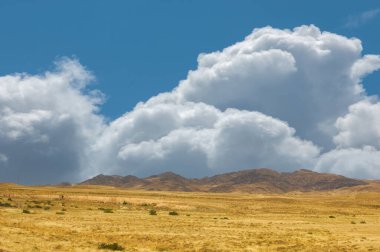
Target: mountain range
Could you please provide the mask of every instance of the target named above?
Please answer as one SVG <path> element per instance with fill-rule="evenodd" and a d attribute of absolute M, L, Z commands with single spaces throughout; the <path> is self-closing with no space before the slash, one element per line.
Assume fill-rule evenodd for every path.
<path fill-rule="evenodd" d="M 101 174 L 80 183 L 79 185 L 97 185 L 118 187 L 158 191 L 172 191 L 195 192 L 246 192 L 251 193 L 255 192 L 260 193 L 282 193 L 294 191 L 299 191 L 303 192 L 332 190 L 349 187 L 363 186 L 368 185 L 369 181 L 349 178 L 340 175 L 321 173 L 303 169 L 292 172 L 279 172 L 265 168 L 260 168 L 233 172 L 221 174 L 210 177 L 206 177 L 199 179 L 188 179 L 172 172 L 165 172 L 160 174 L 142 178 L 130 175 L 126 176 L 112 175 L 105 175 Z"/>

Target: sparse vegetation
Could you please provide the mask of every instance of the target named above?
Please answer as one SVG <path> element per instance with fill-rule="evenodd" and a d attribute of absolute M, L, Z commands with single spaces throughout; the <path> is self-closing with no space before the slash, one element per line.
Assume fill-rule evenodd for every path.
<path fill-rule="evenodd" d="M 174 216 L 179 214 L 175 211 L 171 211 L 170 210 L 169 215 L 173 215 Z"/>
<path fill-rule="evenodd" d="M 0 207 L 13 207 L 10 203 L 6 202 L 2 203 L 1 201 L 0 203 Z"/>
<path fill-rule="evenodd" d="M 149 212 L 150 215 L 157 215 L 157 211 L 153 209 L 152 208 Z"/>
<path fill-rule="evenodd" d="M 380 217 L 379 209 L 371 206 L 380 204 L 380 194 L 360 192 L 360 197 L 348 197 L 346 193 L 341 191 L 324 193 L 268 194 L 252 194 L 226 193 L 210 194 L 206 193 L 150 192 L 102 187 L 81 188 L 73 186 L 57 190 L 53 187 L 0 187 L 0 195 L 14 194 L 12 203 L 4 196 L 1 204 L 8 203 L 12 208 L 0 207 L 0 225 L 2 234 L 0 248 L 7 251 L 93 251 L 98 249 L 113 250 L 106 245 L 116 244 L 123 247 L 128 243 L 124 250 L 131 251 L 242 251 L 376 251 L 380 244 L 380 235 L 377 224 Z M 62 201 L 57 198 L 61 194 L 65 195 L 66 207 L 61 207 Z M 115 214 L 103 213 L 107 209 L 113 210 Z M 171 211 L 177 213 L 180 217 L 168 215 Z M 33 214 L 23 213 L 23 209 Z M 98 247 L 102 241 L 105 246 Z M 128 205 L 123 204 L 128 199 Z M 33 208 L 37 205 L 43 208 Z M 356 225 L 351 224 L 352 220 Z"/>
<path fill-rule="evenodd" d="M 117 243 L 100 243 L 98 246 L 99 249 L 104 249 L 116 251 L 124 251 L 124 247 L 123 247 Z"/>
<path fill-rule="evenodd" d="M 22 213 L 27 214 L 31 214 L 31 211 L 27 209 L 24 209 L 23 208 Z"/>
<path fill-rule="evenodd" d="M 104 208 L 102 207 L 97 209 L 100 210 L 104 212 L 105 213 L 113 213 L 113 209 L 109 208 Z"/>
<path fill-rule="evenodd" d="M 330 214 L 329 218 L 337 218 L 335 216 L 331 215 Z"/>

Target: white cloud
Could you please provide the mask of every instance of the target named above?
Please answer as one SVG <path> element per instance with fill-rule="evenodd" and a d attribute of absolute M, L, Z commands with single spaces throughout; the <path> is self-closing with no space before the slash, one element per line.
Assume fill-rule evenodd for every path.
<path fill-rule="evenodd" d="M 190 72 L 185 80 L 181 81 L 177 89 L 170 94 L 165 94 L 165 99 L 182 100 L 207 103 L 221 109 L 233 108 L 258 111 L 288 122 L 290 126 L 295 128 L 300 136 L 313 141 L 328 149 L 332 147 L 331 136 L 335 135 L 334 124 L 336 117 L 345 114 L 349 105 L 362 99 L 365 95 L 363 88 L 359 81 L 364 75 L 376 70 L 379 66 L 378 56 L 369 56 L 361 57 L 362 46 L 360 40 L 347 38 L 336 34 L 320 31 L 316 26 L 300 26 L 292 30 L 281 30 L 268 27 L 256 29 L 242 41 L 220 51 L 206 54 L 201 54 L 198 59 L 198 68 Z"/>
<path fill-rule="evenodd" d="M 345 176 L 357 178 L 380 178 L 380 151 L 375 149 L 374 147 L 367 146 L 362 148 L 356 148 L 336 149 L 327 153 L 322 155 L 316 165 L 315 170 L 321 172 L 326 172 L 345 175 Z"/>
<path fill-rule="evenodd" d="M 9 158 L 5 155 L 1 153 L 0 154 L 0 163 L 7 163 L 8 159 Z"/>
<path fill-rule="evenodd" d="M 95 164 L 104 167 L 109 167 L 107 173 L 125 173 L 126 171 L 144 175 L 160 172 L 171 169 L 188 176 L 200 176 L 212 173 L 256 167 L 270 167 L 284 171 L 312 165 L 319 154 L 319 149 L 311 143 L 300 139 L 295 136 L 295 130 L 291 128 L 285 123 L 281 121 L 257 112 L 243 111 L 232 109 L 222 112 L 212 106 L 200 103 L 187 102 L 182 104 L 166 103 L 150 106 L 146 104 L 138 107 L 133 111 L 111 124 L 102 137 L 99 142 L 96 156 L 103 157 L 104 164 L 97 159 Z M 113 165 L 106 165 L 109 160 L 111 154 L 114 161 Z"/>
<path fill-rule="evenodd" d="M 380 103 L 369 99 L 367 99 L 352 105 L 349 108 L 349 113 L 344 116 L 337 119 L 336 126 L 340 132 L 334 137 L 334 141 L 339 148 L 348 148 L 350 147 L 361 148 L 365 146 L 372 146 L 376 148 L 380 149 Z"/>
<path fill-rule="evenodd" d="M 102 118 L 96 114 L 98 105 L 103 98 L 95 93 L 86 94 L 84 88 L 93 78 L 91 74 L 75 60 L 64 59 L 57 63 L 57 69 L 53 72 L 47 72 L 42 75 L 32 76 L 25 74 L 17 74 L 0 77 L 0 151 L 7 162 L 0 162 L 0 177 L 4 180 L 14 181 L 18 177 L 22 183 L 51 183 L 78 179 L 78 174 L 87 161 L 87 149 L 94 137 L 99 133 L 103 126 Z"/>
<path fill-rule="evenodd" d="M 73 181 L 100 173 L 148 175 L 169 170 L 193 177 L 246 168 L 265 167 L 286 171 L 302 168 L 312 168 L 355 176 L 379 176 L 376 164 L 379 157 L 379 106 L 376 99 L 367 96 L 361 83 L 363 78 L 380 67 L 379 55 L 361 55 L 362 49 L 360 40 L 320 31 L 316 26 L 300 26 L 292 30 L 281 30 L 268 27 L 256 29 L 242 41 L 220 51 L 199 55 L 197 69 L 189 72 L 187 77 L 173 91 L 159 94 L 145 102 L 141 102 L 131 111 L 107 124 L 97 109 L 104 99 L 99 91 L 86 91 L 94 76 L 75 60 L 66 59 L 58 63 L 55 71 L 39 75 L 16 74 L 0 77 L 0 177 L 4 180 L 14 180 L 22 175 L 21 182 L 40 183 L 51 183 L 66 180 Z M 362 163 L 368 159 L 366 168 Z"/>
<path fill-rule="evenodd" d="M 377 17 L 379 15 L 380 11 L 380 9 L 378 8 L 376 9 L 368 10 L 356 15 L 351 15 L 346 21 L 344 25 L 344 27 L 349 28 L 356 28 L 366 24 Z"/>

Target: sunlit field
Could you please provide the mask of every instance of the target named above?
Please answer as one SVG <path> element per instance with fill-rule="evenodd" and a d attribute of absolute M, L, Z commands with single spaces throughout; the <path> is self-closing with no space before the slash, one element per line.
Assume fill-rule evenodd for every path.
<path fill-rule="evenodd" d="M 0 188 L 0 251 L 102 251 L 113 250 L 136 251 L 380 251 L 380 193 L 339 191 L 316 193 L 298 193 L 278 194 L 196 193 L 160 192 L 126 190 L 107 187 L 84 186 L 78 187 L 28 187 L 4 184 Z"/>

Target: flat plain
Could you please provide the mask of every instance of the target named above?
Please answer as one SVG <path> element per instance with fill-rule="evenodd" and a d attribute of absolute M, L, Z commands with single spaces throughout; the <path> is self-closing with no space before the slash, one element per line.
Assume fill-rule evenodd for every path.
<path fill-rule="evenodd" d="M 271 194 L 221 193 L 171 192 L 141 191 L 99 186 L 37 187 L 30 187 L 11 184 L 0 184 L 0 251 L 101 251 L 101 249 L 124 249 L 124 251 L 380 251 L 380 193 L 355 190 L 340 190 L 319 192 Z"/>

